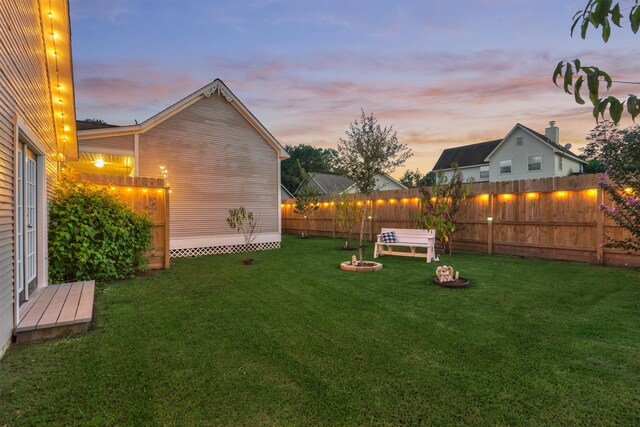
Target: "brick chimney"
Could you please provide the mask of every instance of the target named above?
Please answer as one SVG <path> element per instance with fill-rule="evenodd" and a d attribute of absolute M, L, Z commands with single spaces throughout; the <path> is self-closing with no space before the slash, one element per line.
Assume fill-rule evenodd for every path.
<path fill-rule="evenodd" d="M 548 139 L 557 144 L 559 144 L 559 128 L 555 126 L 555 121 L 550 121 L 549 123 L 549 127 L 545 129 L 545 135 Z"/>

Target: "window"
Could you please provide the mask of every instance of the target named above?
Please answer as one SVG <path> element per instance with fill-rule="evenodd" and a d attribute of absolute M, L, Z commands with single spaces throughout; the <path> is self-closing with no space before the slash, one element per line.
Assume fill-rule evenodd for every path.
<path fill-rule="evenodd" d="M 516 141 L 516 145 L 519 146 L 523 146 L 523 138 L 521 137 L 517 137 Z"/>
<path fill-rule="evenodd" d="M 500 163 L 500 174 L 511 174 L 512 168 L 512 160 L 501 160 Z"/>
<path fill-rule="evenodd" d="M 489 179 L 489 166 L 481 166 L 480 169 L 479 179 Z"/>
<path fill-rule="evenodd" d="M 558 164 L 558 170 L 561 171 L 563 170 L 563 158 L 561 156 L 557 159 L 559 159 Z"/>
<path fill-rule="evenodd" d="M 528 171 L 530 172 L 541 171 L 542 156 L 540 155 L 536 155 L 532 156 L 528 156 Z"/>

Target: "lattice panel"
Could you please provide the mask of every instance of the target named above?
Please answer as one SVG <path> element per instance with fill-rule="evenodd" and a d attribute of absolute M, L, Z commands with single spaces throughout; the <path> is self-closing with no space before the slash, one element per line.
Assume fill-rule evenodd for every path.
<path fill-rule="evenodd" d="M 229 245 L 225 246 L 219 246 L 195 248 L 173 249 L 170 252 L 170 258 L 195 257 L 216 254 L 221 254 L 240 253 L 244 252 L 244 245 Z M 249 250 L 250 252 L 263 250 L 280 249 L 280 242 L 269 242 L 267 243 L 254 243 L 249 246 Z"/>

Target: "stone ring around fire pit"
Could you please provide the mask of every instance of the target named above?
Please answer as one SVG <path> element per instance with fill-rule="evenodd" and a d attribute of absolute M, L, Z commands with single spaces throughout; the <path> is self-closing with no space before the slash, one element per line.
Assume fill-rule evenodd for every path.
<path fill-rule="evenodd" d="M 368 261 L 359 262 L 355 265 L 350 261 L 345 261 L 340 264 L 340 268 L 345 271 L 364 272 L 369 272 L 378 271 L 382 270 L 383 266 L 381 263 L 374 262 Z"/>

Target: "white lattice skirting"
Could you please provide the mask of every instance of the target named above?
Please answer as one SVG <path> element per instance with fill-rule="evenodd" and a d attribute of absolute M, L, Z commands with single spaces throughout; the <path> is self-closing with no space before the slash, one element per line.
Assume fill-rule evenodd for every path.
<path fill-rule="evenodd" d="M 194 248 L 174 249 L 170 250 L 170 258 L 195 257 L 216 254 L 221 254 L 240 253 L 244 252 L 244 245 L 227 245 L 225 246 L 218 246 Z M 276 249 L 280 249 L 280 242 L 268 242 L 266 243 L 254 243 L 249 246 L 249 252 Z"/>

